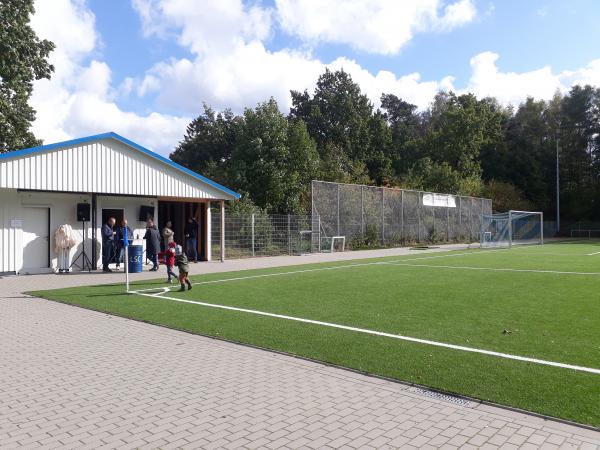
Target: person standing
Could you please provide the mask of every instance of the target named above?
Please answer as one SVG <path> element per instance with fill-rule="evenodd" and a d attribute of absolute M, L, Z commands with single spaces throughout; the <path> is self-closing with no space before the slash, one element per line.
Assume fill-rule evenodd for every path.
<path fill-rule="evenodd" d="M 102 256 L 103 272 L 111 272 L 113 271 L 109 268 L 109 264 L 114 257 L 115 249 L 115 237 L 116 233 L 113 228 L 116 221 L 114 217 L 110 217 L 107 221 L 102 227 L 101 231 L 102 239 Z"/>
<path fill-rule="evenodd" d="M 146 230 L 144 237 L 146 241 L 146 253 L 148 258 L 152 262 L 153 266 L 150 271 L 158 271 L 158 255 L 160 251 L 160 234 L 158 228 L 154 224 L 152 220 L 148 220 Z"/>
<path fill-rule="evenodd" d="M 159 254 L 159 258 L 163 258 L 167 271 L 167 283 L 172 284 L 172 278 L 178 279 L 177 275 L 174 273 L 173 269 L 175 265 L 176 249 L 177 244 L 173 241 L 169 243 L 169 244 L 167 249 Z"/>
<path fill-rule="evenodd" d="M 131 229 L 128 225 L 128 221 L 126 219 L 122 219 L 121 223 L 117 228 L 116 233 L 117 255 L 116 268 L 120 270 L 120 265 L 123 261 L 125 250 L 125 243 L 124 241 L 125 229 L 127 229 L 128 240 L 128 244 L 132 246 L 133 240 L 133 234 Z"/>
<path fill-rule="evenodd" d="M 197 227 L 198 225 L 196 221 L 193 217 L 190 217 L 185 227 L 186 247 L 186 252 L 190 259 L 193 257 L 194 263 L 197 263 L 198 256 L 197 247 L 198 242 L 197 239 Z"/>
<path fill-rule="evenodd" d="M 172 229 L 172 222 L 168 220 L 165 226 L 162 231 L 163 243 L 163 244 L 165 251 L 169 248 L 169 244 L 173 242 L 174 242 L 174 233 Z"/>

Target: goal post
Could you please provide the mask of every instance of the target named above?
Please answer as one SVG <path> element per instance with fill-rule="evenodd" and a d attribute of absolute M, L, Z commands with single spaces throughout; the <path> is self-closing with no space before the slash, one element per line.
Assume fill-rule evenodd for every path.
<path fill-rule="evenodd" d="M 482 248 L 505 247 L 511 247 L 514 245 L 540 245 L 544 243 L 543 222 L 543 212 L 511 210 L 505 213 L 490 214 L 481 216 L 480 245 Z"/>

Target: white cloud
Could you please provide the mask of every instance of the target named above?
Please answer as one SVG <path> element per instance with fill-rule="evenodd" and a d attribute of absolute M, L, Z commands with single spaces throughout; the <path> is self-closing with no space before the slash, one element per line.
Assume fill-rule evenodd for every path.
<path fill-rule="evenodd" d="M 348 44 L 357 49 L 383 54 L 396 54 L 405 44 L 411 40 L 415 33 L 427 31 L 447 31 L 473 21 L 476 15 L 476 10 L 471 0 L 460 0 L 446 5 L 440 0 L 327 0 L 276 0 L 277 13 L 281 27 L 286 32 L 309 42 L 326 42 Z"/>
<path fill-rule="evenodd" d="M 119 91 L 112 88 L 110 66 L 96 58 L 88 62 L 91 56 L 99 56 L 100 39 L 95 28 L 95 18 L 84 0 L 36 0 L 36 12 L 32 18 L 32 25 L 39 37 L 49 39 L 55 43 L 56 49 L 51 53 L 50 61 L 56 68 L 51 80 L 42 80 L 35 82 L 31 103 L 38 113 L 33 126 L 34 134 L 48 143 L 108 131 L 114 131 L 164 153 L 168 153 L 182 136 L 190 119 L 154 113 L 143 116 L 134 113 L 122 111 L 115 102 L 118 93 L 133 88 L 124 83 Z"/>
<path fill-rule="evenodd" d="M 193 54 L 192 58 L 171 59 L 158 63 L 136 82 L 138 96 L 156 93 L 158 105 L 165 108 L 182 110 L 187 114 L 197 114 L 201 109 L 203 101 L 217 109 L 230 108 L 238 112 L 272 96 L 276 98 L 284 110 L 291 106 L 290 90 L 312 89 L 318 77 L 326 68 L 346 70 L 359 82 L 374 104 L 378 105 L 381 93 L 392 91 L 425 108 L 437 90 L 452 88 L 452 78 L 446 77 L 440 81 L 421 81 L 420 75 L 415 73 L 399 77 L 388 71 L 371 74 L 355 61 L 341 57 L 326 64 L 313 57 L 309 51 L 284 49 L 276 51 L 267 50 L 263 42 L 270 34 L 272 12 L 256 6 L 249 8 L 240 1 L 234 0 L 218 3 L 219 14 L 211 2 L 202 13 L 190 14 L 192 0 L 134 0 L 134 5 L 143 21 L 146 32 L 154 34 L 179 32 L 178 41 L 186 46 Z M 445 15 L 450 22 L 456 22 L 460 13 L 446 10 Z"/>
<path fill-rule="evenodd" d="M 141 18 L 145 36 L 157 35 L 162 36 L 176 35 L 180 44 L 197 54 L 209 52 L 222 52 L 231 50 L 242 41 L 265 40 L 271 32 L 271 22 L 272 10 L 255 5 L 247 6 L 240 0 L 220 0 L 206 1 L 199 4 L 197 0 L 133 0 L 132 5 Z"/>
<path fill-rule="evenodd" d="M 34 127 L 35 133 L 48 142 L 112 130 L 166 154 L 181 139 L 190 118 L 201 112 L 203 101 L 218 109 L 231 108 L 237 113 L 273 96 L 284 111 L 291 105 L 290 90 L 312 90 L 319 75 L 327 68 L 346 70 L 377 107 L 382 93 L 392 93 L 425 109 L 439 90 L 453 90 L 460 93 L 471 91 L 480 96 L 497 96 L 501 102 L 518 104 L 528 96 L 549 100 L 557 89 L 564 91 L 574 84 L 600 84 L 600 59 L 590 62 L 586 67 L 557 73 L 548 66 L 525 72 L 503 72 L 498 66 L 499 56 L 491 52 L 480 53 L 471 59 L 471 77 L 460 84 L 450 75 L 425 81 L 419 73 L 397 74 L 384 70 L 374 72 L 362 67 L 358 60 L 340 56 L 331 61 L 319 61 L 307 48 L 270 50 L 265 45 L 275 30 L 274 22 L 289 4 L 282 0 L 277 3 L 278 11 L 255 4 L 248 6 L 237 0 L 210 1 L 198 9 L 195 0 L 131 0 L 140 16 L 145 34 L 175 40 L 191 52 L 189 57 L 158 62 L 144 73 L 126 78 L 117 86 L 113 85 L 110 67 L 101 57 L 101 39 L 95 28 L 94 17 L 84 0 L 37 0 L 33 24 L 39 35 L 53 40 L 58 47 L 50 58 L 57 68 L 52 80 L 36 81 L 32 103 L 38 114 Z M 421 12 L 411 12 L 414 24 L 396 32 L 384 27 L 386 18 L 370 11 L 388 3 L 376 1 L 368 6 L 357 7 L 367 14 L 356 33 L 364 37 L 370 48 L 392 52 L 401 47 L 414 31 L 448 29 L 472 20 L 471 2 L 464 0 L 441 4 L 439 0 L 428 0 L 417 5 L 413 2 L 405 2 Z M 119 100 L 128 95 L 136 95 L 153 104 L 145 115 L 128 112 L 119 107 Z M 314 25 L 298 19 L 297 23 L 308 27 L 306 39 L 334 39 L 320 34 L 334 13 L 323 13 Z M 340 20 L 351 26 L 352 14 L 340 11 Z M 152 111 L 154 107 L 177 112 L 173 116 Z M 377 19 L 369 23 L 373 13 Z"/>
<path fill-rule="evenodd" d="M 467 88 L 462 91 L 474 92 L 478 96 L 495 96 L 501 103 L 517 105 L 528 97 L 533 97 L 537 99 L 551 99 L 557 90 L 565 93 L 571 86 L 590 84 L 600 86 L 600 59 L 594 60 L 585 67 L 574 71 L 553 72 L 551 66 L 545 66 L 535 70 L 520 73 L 512 72 L 501 72 L 496 64 L 499 58 L 498 54 L 491 52 L 483 52 L 473 57 L 470 61 L 472 72 Z"/>

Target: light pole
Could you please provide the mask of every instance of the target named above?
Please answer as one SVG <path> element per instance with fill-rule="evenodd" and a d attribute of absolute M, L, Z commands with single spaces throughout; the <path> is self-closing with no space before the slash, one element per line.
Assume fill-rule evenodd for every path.
<path fill-rule="evenodd" d="M 555 136 L 556 146 L 556 230 L 558 234 L 560 231 L 560 185 L 559 162 L 559 134 L 557 129 Z"/>

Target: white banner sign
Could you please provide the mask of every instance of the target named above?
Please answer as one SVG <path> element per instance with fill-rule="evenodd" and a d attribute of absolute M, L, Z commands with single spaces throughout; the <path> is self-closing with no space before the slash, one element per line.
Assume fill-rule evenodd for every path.
<path fill-rule="evenodd" d="M 455 196 L 442 194 L 423 194 L 423 205 L 428 206 L 451 207 L 453 208 L 456 207 L 456 200 Z"/>

